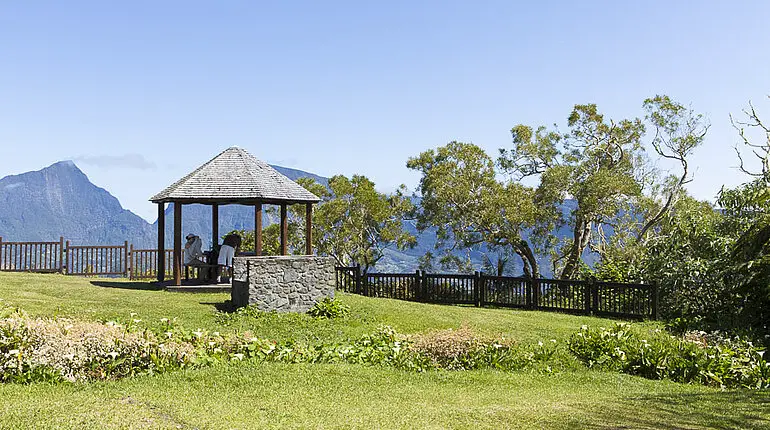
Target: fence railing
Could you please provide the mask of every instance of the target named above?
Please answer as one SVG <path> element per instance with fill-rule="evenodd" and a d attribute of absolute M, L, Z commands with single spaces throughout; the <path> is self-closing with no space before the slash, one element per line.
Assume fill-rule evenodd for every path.
<path fill-rule="evenodd" d="M 157 277 L 158 269 L 158 249 L 134 249 L 132 245 L 129 249 L 129 275 L 131 279 L 153 279 Z M 171 277 L 173 273 L 173 249 L 165 249 L 165 272 L 168 277 Z"/>
<path fill-rule="evenodd" d="M 336 267 L 337 290 L 368 296 L 442 304 L 462 304 L 489 307 L 505 307 L 631 318 L 646 318 L 657 319 L 658 298 L 656 284 L 625 284 L 619 283 L 509 277 L 489 276 L 477 272 L 473 275 L 461 274 L 430 274 L 420 271 L 412 273 L 362 273 L 359 267 Z"/>
<path fill-rule="evenodd" d="M 103 275 L 128 275 L 128 254 L 129 250 L 127 242 L 120 246 L 71 246 L 68 241 L 66 245 L 65 253 L 66 265 L 66 273 L 72 275 L 84 275 L 88 276 Z"/>
<path fill-rule="evenodd" d="M 58 242 L 14 242 L 4 241 L 0 236 L 0 271 L 19 272 L 52 273 L 86 276 L 123 276 L 132 279 L 147 279 L 156 278 L 158 273 L 157 261 L 158 249 L 136 249 L 126 241 L 120 245 L 102 245 L 98 246 L 72 245 L 62 237 Z M 173 249 L 165 249 L 165 274 L 170 277 L 173 269 Z"/>
<path fill-rule="evenodd" d="M 44 273 L 61 272 L 64 265 L 63 258 L 64 241 L 62 237 L 58 242 L 4 242 L 0 236 L 0 271 L 12 271 L 16 272 L 31 271 Z"/>

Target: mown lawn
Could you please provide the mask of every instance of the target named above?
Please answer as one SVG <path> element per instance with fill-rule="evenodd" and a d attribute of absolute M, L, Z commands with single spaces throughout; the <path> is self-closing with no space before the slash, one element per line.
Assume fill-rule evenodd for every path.
<path fill-rule="evenodd" d="M 385 299 L 373 299 L 345 293 L 337 294 L 351 309 L 352 316 L 342 321 L 312 319 L 304 315 L 279 315 L 256 319 L 237 319 L 225 326 L 214 316 L 230 297 L 226 293 L 208 294 L 171 293 L 156 289 L 149 282 L 131 282 L 119 279 L 91 279 L 57 275 L 16 274 L 0 272 L 0 297 L 10 305 L 19 307 L 34 315 L 55 315 L 100 320 L 128 320 L 133 312 L 147 324 L 157 323 L 162 318 L 176 318 L 181 325 L 191 329 L 198 328 L 221 331 L 249 331 L 256 335 L 277 340 L 338 340 L 357 337 L 372 332 L 382 325 L 388 325 L 403 333 L 415 333 L 437 329 L 456 328 L 464 324 L 485 335 L 510 338 L 523 343 L 565 339 L 584 325 L 608 325 L 614 322 L 605 319 L 552 313 L 423 304 Z"/>
<path fill-rule="evenodd" d="M 388 368 L 351 365 L 291 364 L 243 362 L 110 382 L 82 384 L 0 385 L 0 428 L 451 428 L 770 428 L 770 392 L 734 390 L 727 391 L 576 368 L 553 373 L 484 371 L 415 373 Z M 219 330 L 249 330 L 261 336 L 283 339 L 336 341 L 372 331 L 382 324 L 389 324 L 404 334 L 467 325 L 484 334 L 509 337 L 523 343 L 552 339 L 563 340 L 582 325 L 610 325 L 610 320 L 547 313 L 428 305 L 342 295 L 354 315 L 343 321 L 328 321 L 299 316 L 236 319 L 226 326 L 214 314 L 228 296 L 224 294 L 192 295 L 149 290 L 149 285 L 59 276 L 0 273 L 0 298 L 35 315 L 63 315 L 98 320 L 127 319 L 131 311 L 150 323 L 164 317 L 176 317 L 183 326 Z"/>

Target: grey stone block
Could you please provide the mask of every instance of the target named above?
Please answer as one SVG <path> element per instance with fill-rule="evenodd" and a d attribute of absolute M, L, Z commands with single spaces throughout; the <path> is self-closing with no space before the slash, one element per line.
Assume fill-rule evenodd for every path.
<path fill-rule="evenodd" d="M 232 300 L 235 306 L 256 305 L 258 309 L 268 311 L 305 312 L 325 297 L 334 297 L 335 281 L 335 263 L 333 258 L 310 256 L 272 256 L 268 257 L 236 257 L 233 262 L 234 270 Z"/>

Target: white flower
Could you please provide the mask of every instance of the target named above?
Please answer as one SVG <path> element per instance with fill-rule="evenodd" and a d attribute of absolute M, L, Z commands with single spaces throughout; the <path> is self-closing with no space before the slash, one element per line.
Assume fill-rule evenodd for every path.
<path fill-rule="evenodd" d="M 130 318 L 131 316 L 132 318 L 138 315 L 137 313 L 133 312 L 131 312 L 130 314 Z"/>
<path fill-rule="evenodd" d="M 107 354 L 107 355 L 111 356 L 113 360 L 119 355 L 117 352 L 113 351 Z"/>
<path fill-rule="evenodd" d="M 173 335 L 173 333 L 169 331 L 165 332 L 165 335 L 169 338 L 171 338 Z"/>
<path fill-rule="evenodd" d="M 588 328 L 588 326 L 586 325 L 582 325 L 581 328 L 581 330 L 587 330 Z"/>
<path fill-rule="evenodd" d="M 233 360 L 237 360 L 239 361 L 243 360 L 244 356 L 244 354 L 238 353 L 234 354 L 233 355 Z"/>
<path fill-rule="evenodd" d="M 163 323 L 167 323 L 169 322 L 168 318 L 162 318 L 159 320 Z"/>
<path fill-rule="evenodd" d="M 139 323 L 143 320 L 139 319 L 133 319 L 133 322 L 135 323 Z"/>
<path fill-rule="evenodd" d="M 20 351 L 17 349 L 13 349 L 15 350 L 11 350 L 7 353 L 10 355 L 18 355 Z"/>
<path fill-rule="evenodd" d="M 557 340 L 555 339 L 551 339 L 550 342 L 555 343 L 557 343 Z"/>
<path fill-rule="evenodd" d="M 199 329 L 200 330 L 192 332 L 192 334 L 199 338 L 203 336 L 204 333 Z"/>
<path fill-rule="evenodd" d="M 544 345 L 542 341 L 538 341 L 538 346 L 542 347 Z"/>
<path fill-rule="evenodd" d="M 216 337 L 220 336 L 220 333 L 216 331 L 212 333 L 212 336 Z"/>

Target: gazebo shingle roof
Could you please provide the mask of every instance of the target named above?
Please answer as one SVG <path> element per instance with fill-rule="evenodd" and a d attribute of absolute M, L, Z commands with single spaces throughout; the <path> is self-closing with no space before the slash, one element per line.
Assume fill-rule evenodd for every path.
<path fill-rule="evenodd" d="M 236 147 L 230 147 L 203 165 L 151 198 L 152 202 L 158 203 L 175 201 L 190 202 L 217 202 L 262 201 L 268 203 L 290 203 L 317 202 L 321 199 L 285 176 L 281 174 L 266 163 L 258 159 L 243 149 Z"/>

